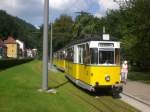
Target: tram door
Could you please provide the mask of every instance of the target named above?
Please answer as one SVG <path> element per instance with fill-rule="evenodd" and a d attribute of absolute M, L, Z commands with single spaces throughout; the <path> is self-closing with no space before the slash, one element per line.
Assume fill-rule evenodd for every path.
<path fill-rule="evenodd" d="M 73 47 L 68 49 L 67 50 L 67 57 L 66 61 L 67 59 L 66 66 L 66 70 L 67 74 L 72 75 L 73 75 Z"/>
<path fill-rule="evenodd" d="M 85 44 L 81 44 L 83 45 L 79 45 L 78 48 L 79 50 L 78 51 L 79 65 L 79 72 L 78 70 L 79 74 L 79 79 L 87 83 L 91 82 L 90 81 L 89 70 L 87 64 L 88 64 L 87 61 L 88 63 L 87 56 L 87 52 L 86 54 L 87 50 L 87 45 Z"/>

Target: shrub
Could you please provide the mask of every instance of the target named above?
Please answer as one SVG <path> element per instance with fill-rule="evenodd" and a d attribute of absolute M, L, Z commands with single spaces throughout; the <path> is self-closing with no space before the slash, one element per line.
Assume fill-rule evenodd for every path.
<path fill-rule="evenodd" d="M 0 60 L 0 68 L 1 70 L 4 69 L 14 66 L 22 64 L 33 60 L 33 58 L 27 58 L 23 59 L 6 59 Z"/>

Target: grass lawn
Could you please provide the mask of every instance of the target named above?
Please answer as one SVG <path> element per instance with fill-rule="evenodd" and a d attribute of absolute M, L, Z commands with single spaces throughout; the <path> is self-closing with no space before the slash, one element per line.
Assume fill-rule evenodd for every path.
<path fill-rule="evenodd" d="M 127 104 L 118 99 L 114 99 L 110 96 L 99 96 L 99 98 L 97 98 L 93 95 L 91 95 L 88 93 L 76 87 L 65 78 L 63 73 L 57 72 L 49 72 L 49 87 L 52 88 L 56 88 L 58 92 L 55 94 L 50 94 L 43 92 L 38 92 L 38 90 L 41 86 L 41 62 L 39 61 L 33 61 L 28 63 L 10 68 L 6 70 L 0 72 L 0 112 L 136 112 L 138 111 Z"/>
<path fill-rule="evenodd" d="M 135 81 L 138 81 L 150 84 L 150 72 L 144 72 L 146 73 L 142 72 L 129 72 L 128 77 L 128 79 Z"/>

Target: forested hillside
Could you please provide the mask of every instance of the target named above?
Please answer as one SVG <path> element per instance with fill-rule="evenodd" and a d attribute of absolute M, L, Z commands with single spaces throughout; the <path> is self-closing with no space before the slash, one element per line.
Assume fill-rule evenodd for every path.
<path fill-rule="evenodd" d="M 11 15 L 10 15 L 6 12 L 2 10 L 0 10 L 0 37 L 4 39 L 3 40 L 7 38 L 8 36 L 12 36 L 16 39 L 18 39 L 24 42 L 27 48 L 31 48 L 36 47 L 36 41 L 34 33 L 36 30 L 36 28 L 32 25 L 21 19 L 17 17 L 15 17 Z"/>

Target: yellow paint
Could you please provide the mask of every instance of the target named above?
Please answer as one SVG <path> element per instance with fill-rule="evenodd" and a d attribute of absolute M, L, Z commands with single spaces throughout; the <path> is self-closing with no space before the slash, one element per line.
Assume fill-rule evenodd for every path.
<path fill-rule="evenodd" d="M 120 82 L 120 66 L 96 66 L 80 64 L 75 64 L 71 62 L 67 61 L 58 60 L 54 59 L 55 66 L 56 64 L 58 68 L 64 68 L 66 73 L 66 74 L 70 75 L 75 79 L 76 79 L 80 80 L 89 85 L 95 86 L 96 82 L 98 82 L 100 86 L 108 86 L 115 85 L 117 81 L 119 84 Z M 105 78 L 106 75 L 109 75 L 110 77 L 110 81 L 106 81 Z"/>
<path fill-rule="evenodd" d="M 98 85 L 104 86 L 115 85 L 117 81 L 119 84 L 120 82 L 120 67 L 118 66 L 96 66 L 79 64 L 74 64 L 70 62 L 66 62 L 66 69 L 67 69 L 66 73 L 70 75 L 74 78 L 82 81 L 90 85 L 95 86 L 95 83 L 97 82 L 100 84 Z M 109 75 L 110 77 L 110 81 L 106 81 L 105 78 L 106 75 Z"/>
<path fill-rule="evenodd" d="M 16 44 L 6 44 L 7 48 L 7 57 L 16 58 L 17 58 L 18 52 L 18 45 Z"/>
<path fill-rule="evenodd" d="M 65 70 L 65 60 L 59 59 L 54 59 L 53 62 L 53 64 L 57 66 L 59 68 L 63 70 Z"/>
<path fill-rule="evenodd" d="M 90 83 L 90 85 L 95 85 L 96 81 L 97 83 L 98 81 L 99 85 L 115 85 L 117 81 L 119 84 L 120 82 L 120 67 L 118 66 L 101 66 L 103 67 L 99 66 L 94 66 L 96 67 L 92 66 L 88 66 L 89 74 L 91 78 Z M 110 76 L 110 80 L 108 83 L 105 79 L 105 76 L 108 75 Z M 93 76 L 90 75 L 93 74 Z"/>
<path fill-rule="evenodd" d="M 65 71 L 69 76 L 70 74 L 73 78 L 78 79 L 79 79 L 79 66 L 76 64 L 74 64 L 70 62 L 66 61 L 66 68 L 65 66 L 66 70 Z"/>

